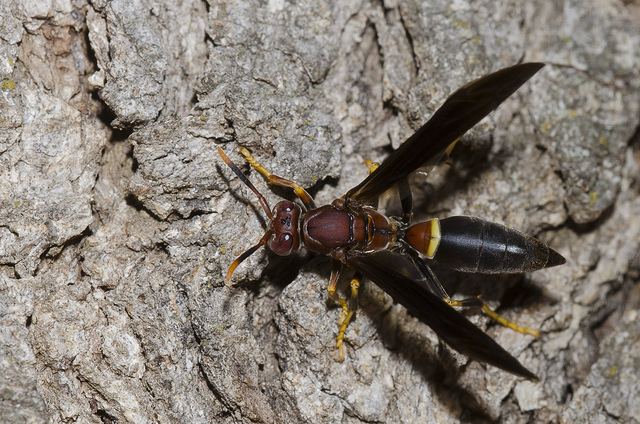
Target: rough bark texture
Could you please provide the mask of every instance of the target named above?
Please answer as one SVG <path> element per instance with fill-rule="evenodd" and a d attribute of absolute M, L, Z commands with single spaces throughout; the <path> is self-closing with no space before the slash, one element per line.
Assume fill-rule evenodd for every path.
<path fill-rule="evenodd" d="M 640 5 L 633 0 L 493 1 L 285 1 L 33 0 L 3 0 L 0 4 L 0 422 L 312 422 L 316 423 L 501 421 L 640 422 L 640 216 Z M 540 377 L 540 382 L 528 382 L 457 355 L 371 283 L 361 294 L 361 309 L 347 333 L 347 361 L 335 362 L 334 342 L 340 311 L 326 302 L 327 259 L 279 258 L 259 252 L 238 269 L 235 288 L 225 288 L 222 277 L 233 257 L 259 239 L 262 229 L 254 196 L 218 160 L 214 147 L 221 144 L 238 163 L 237 146 L 247 146 L 273 172 L 313 188 L 321 205 L 342 194 L 366 175 L 363 158 L 380 159 L 418 127 L 453 90 L 471 79 L 523 60 L 545 61 L 550 65 L 464 138 L 450 162 L 435 169 L 428 181 L 419 174 L 414 180 L 418 217 L 469 214 L 494 220 L 538 236 L 569 258 L 565 266 L 524 276 L 489 277 L 440 274 L 453 292 L 466 295 L 481 293 L 510 318 L 543 330 L 538 340 L 503 329 L 476 315 L 469 316 Z M 282 191 L 271 191 L 254 172 L 251 177 L 273 205 Z"/>

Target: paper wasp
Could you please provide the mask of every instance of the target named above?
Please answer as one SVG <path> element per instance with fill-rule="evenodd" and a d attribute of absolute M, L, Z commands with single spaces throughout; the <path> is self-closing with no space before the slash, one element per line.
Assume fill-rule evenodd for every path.
<path fill-rule="evenodd" d="M 235 259 L 229 268 L 226 278 L 227 284 L 238 265 L 263 245 L 280 256 L 290 255 L 304 247 L 310 251 L 331 257 L 335 264 L 328 287 L 329 295 L 343 307 L 343 316 L 337 338 L 337 346 L 341 353 L 345 331 L 353 313 L 361 275 L 370 279 L 401 304 L 413 315 L 432 328 L 438 336 L 454 349 L 476 360 L 490 364 L 517 375 L 533 379 L 537 377 L 486 334 L 467 320 L 454 306 L 480 306 L 485 313 L 499 322 L 520 332 L 533 332 L 499 316 L 479 299 L 452 300 L 428 265 L 429 260 L 458 271 L 480 273 L 522 273 L 562 264 L 566 261 L 561 255 L 536 239 L 504 226 L 473 217 L 457 216 L 411 223 L 412 198 L 407 179 L 410 174 L 426 164 L 434 165 L 460 137 L 492 111 L 544 66 L 540 63 L 524 63 L 497 71 L 471 82 L 454 92 L 423 126 L 388 157 L 359 184 L 329 205 L 316 207 L 313 199 L 299 184 L 270 173 L 243 148 L 240 152 L 248 163 L 264 177 L 269 184 L 293 189 L 301 204 L 285 200 L 281 201 L 271 210 L 266 200 L 240 170 L 218 146 L 219 155 L 238 177 L 254 192 L 269 220 L 268 229 L 259 242 Z M 388 217 L 377 211 L 375 206 L 380 195 L 394 186 L 399 190 L 403 213 L 401 217 Z M 357 277 L 351 281 L 351 295 L 348 300 L 340 297 L 335 290 L 341 272 L 346 267 L 354 269 Z"/>

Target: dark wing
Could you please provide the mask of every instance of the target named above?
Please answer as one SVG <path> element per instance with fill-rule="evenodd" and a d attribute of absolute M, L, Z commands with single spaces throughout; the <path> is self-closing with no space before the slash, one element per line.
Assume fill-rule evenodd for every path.
<path fill-rule="evenodd" d="M 542 63 L 525 63 L 505 68 L 471 82 L 454 92 L 434 114 L 431 119 L 397 149 L 371 174 L 357 186 L 348 191 L 346 197 L 368 203 L 375 200 L 378 196 L 427 162 L 432 162 L 441 155 L 448 146 L 460 137 L 492 111 L 544 66 Z"/>
<path fill-rule="evenodd" d="M 516 359 L 486 334 L 470 322 L 463 316 L 430 291 L 426 283 L 427 277 L 415 265 L 410 258 L 387 250 L 349 258 L 348 263 L 359 271 L 393 297 L 395 301 L 401 304 L 413 315 L 433 329 L 438 336 L 454 349 L 476 360 L 487 363 L 514 374 L 530 379 L 538 379 L 535 375 L 527 369 Z"/>

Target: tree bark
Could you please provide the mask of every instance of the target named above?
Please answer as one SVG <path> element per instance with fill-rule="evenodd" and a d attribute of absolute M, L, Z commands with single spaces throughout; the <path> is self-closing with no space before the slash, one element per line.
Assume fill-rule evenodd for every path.
<path fill-rule="evenodd" d="M 640 136 L 640 6 L 634 1 L 372 1 L 308 2 L 108 0 L 32 1 L 4 0 L 0 5 L 0 396 L 0 422 L 315 422 L 640 422 L 640 284 Z M 364 159 L 381 160 L 417 129 L 454 89 L 475 78 L 521 61 L 541 61 L 549 64 L 496 111 L 466 135 L 447 162 L 412 180 L 417 218 L 463 214 L 483 217 L 537 236 L 567 257 L 567 265 L 522 276 L 474 276 L 437 271 L 451 292 L 466 296 L 480 294 L 508 318 L 543 331 L 539 340 L 513 332 L 472 313 L 469 317 L 541 378 L 539 382 L 525 381 L 457 354 L 373 284 L 364 284 L 358 314 L 346 334 L 346 361 L 336 362 L 335 339 L 340 310 L 327 301 L 328 259 L 303 255 L 281 259 L 260 250 L 238 268 L 231 289 L 222 280 L 232 259 L 260 239 L 262 213 L 254 197 L 216 156 L 219 145 L 240 165 L 239 146 L 247 146 L 270 171 L 311 188 L 318 204 L 330 203 L 367 175 Z M 269 188 L 255 171 L 248 176 L 273 206 L 286 192 Z"/>

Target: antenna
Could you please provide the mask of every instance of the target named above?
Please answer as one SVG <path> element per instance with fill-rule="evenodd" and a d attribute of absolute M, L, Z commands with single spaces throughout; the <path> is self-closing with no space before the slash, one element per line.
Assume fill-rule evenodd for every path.
<path fill-rule="evenodd" d="M 229 285 L 235 270 L 244 260 L 253 254 L 257 250 L 261 247 L 266 244 L 268 240 L 272 233 L 269 229 L 264 235 L 260 241 L 255 245 L 250 248 L 237 257 L 231 264 L 228 269 L 225 279 L 225 285 Z"/>
<path fill-rule="evenodd" d="M 270 208 L 265 198 L 242 172 L 230 159 L 218 145 L 217 147 L 217 151 L 222 160 L 225 162 L 242 182 L 246 184 L 257 197 L 263 209 L 270 220 L 274 218 Z M 225 284 L 229 285 L 235 270 L 241 263 L 261 247 L 265 245 L 273 233 L 271 229 L 268 229 L 259 242 L 244 252 L 233 261 L 229 267 L 225 279 Z"/>
<path fill-rule="evenodd" d="M 263 209 L 270 220 L 273 220 L 273 215 L 267 202 L 265 198 L 255 187 L 245 175 L 241 171 L 229 158 L 219 146 L 217 146 L 217 151 L 222 160 L 227 164 L 240 180 L 248 186 L 258 198 L 259 201 Z"/>

